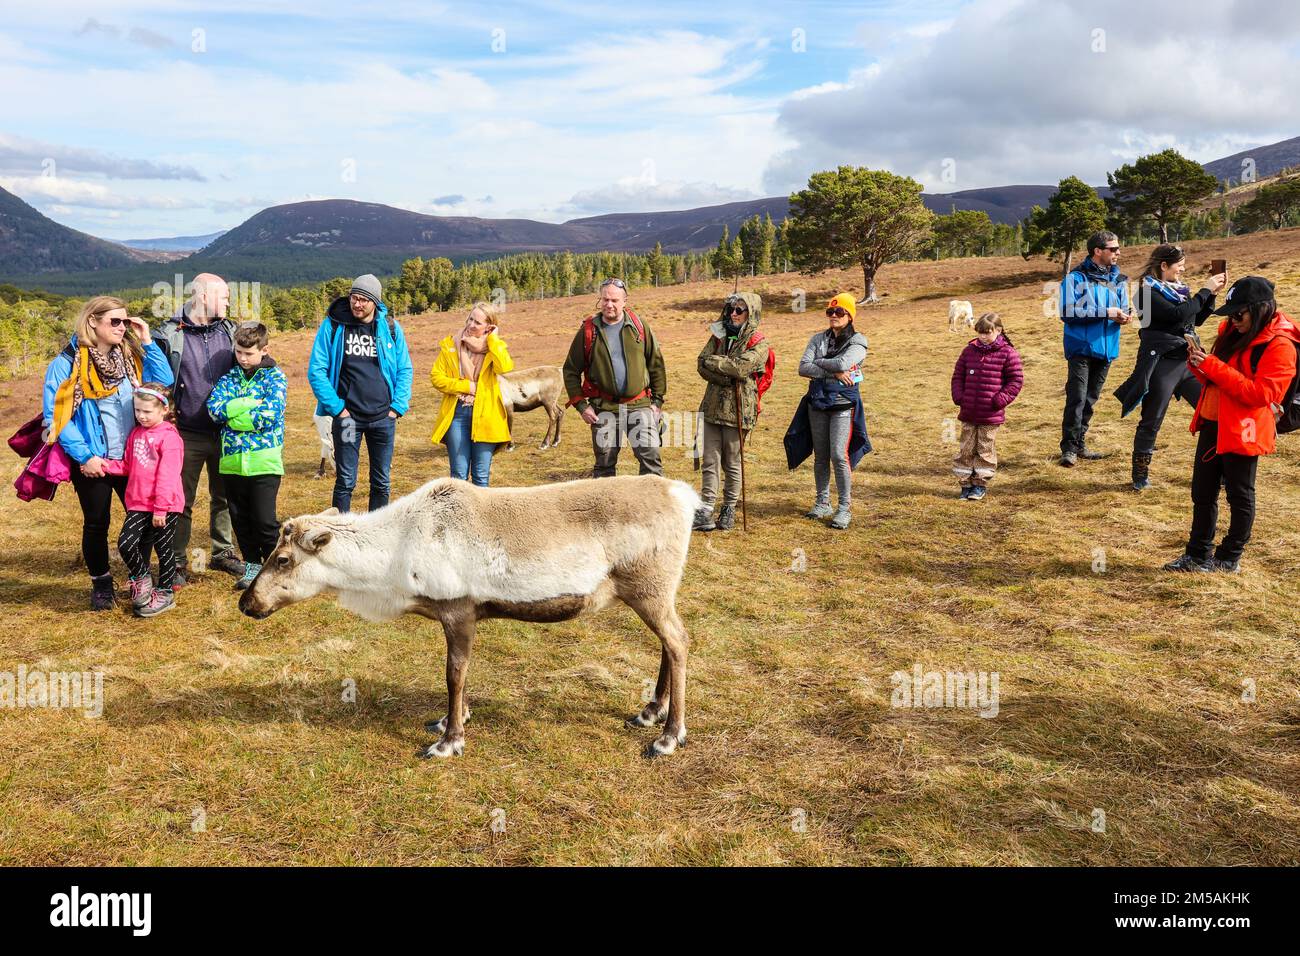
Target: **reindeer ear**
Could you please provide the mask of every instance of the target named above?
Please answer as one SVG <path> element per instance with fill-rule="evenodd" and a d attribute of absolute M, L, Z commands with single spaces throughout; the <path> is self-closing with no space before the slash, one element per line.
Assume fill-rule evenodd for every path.
<path fill-rule="evenodd" d="M 331 541 L 333 532 L 324 528 L 318 528 L 305 532 L 299 539 L 300 548 L 308 552 L 317 552 Z"/>
<path fill-rule="evenodd" d="M 337 507 L 331 507 L 320 514 L 322 516 L 336 516 L 341 513 Z"/>

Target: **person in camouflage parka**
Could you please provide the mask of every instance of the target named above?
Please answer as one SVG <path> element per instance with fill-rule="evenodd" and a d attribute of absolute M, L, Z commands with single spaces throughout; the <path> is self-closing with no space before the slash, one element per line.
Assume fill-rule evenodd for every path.
<path fill-rule="evenodd" d="M 701 508 L 697 511 L 694 524 L 695 530 L 732 529 L 741 488 L 740 445 L 736 406 L 737 382 L 740 396 L 740 424 L 747 433 L 757 424 L 758 394 L 754 375 L 765 367 L 769 347 L 765 339 L 749 344 L 761 322 L 761 298 L 753 292 L 737 292 L 725 301 L 720 319 L 710 326 L 710 337 L 697 359 L 698 374 L 708 383 L 700 406 L 702 451 Z M 716 523 L 713 518 L 720 466 L 725 472 L 724 503 Z"/>

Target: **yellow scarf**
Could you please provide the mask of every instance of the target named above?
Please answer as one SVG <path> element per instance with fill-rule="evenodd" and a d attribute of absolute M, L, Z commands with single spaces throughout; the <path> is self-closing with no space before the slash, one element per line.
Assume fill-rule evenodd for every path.
<path fill-rule="evenodd" d="M 70 376 L 57 388 L 53 420 L 47 441 L 52 444 L 72 417 L 83 398 L 100 399 L 115 394 L 120 384 L 120 379 L 111 386 L 105 386 L 99 371 L 92 360 L 87 346 L 79 344 Z M 134 370 L 133 382 L 138 382 L 142 374 L 141 363 L 130 349 L 123 349 L 129 371 Z"/>

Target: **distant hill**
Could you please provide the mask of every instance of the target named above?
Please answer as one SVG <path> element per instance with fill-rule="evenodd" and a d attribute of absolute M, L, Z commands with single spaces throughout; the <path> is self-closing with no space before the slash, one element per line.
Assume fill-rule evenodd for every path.
<path fill-rule="evenodd" d="M 557 224 L 530 220 L 426 215 L 380 204 L 348 200 L 321 200 L 286 204 L 262 210 L 232 230 L 210 236 L 129 241 L 131 247 L 105 242 L 56 224 L 16 197 L 0 189 L 0 280 L 38 277 L 51 290 L 83 293 L 98 288 L 139 288 L 181 272 L 215 271 L 230 278 L 284 285 L 311 282 L 363 271 L 392 274 L 405 258 L 443 256 L 458 261 L 523 252 L 647 251 L 659 242 L 666 252 L 701 251 L 715 246 L 724 226 L 734 235 L 746 218 L 768 215 L 776 222 L 788 216 L 789 198 L 783 196 L 666 212 L 620 213 L 580 218 Z M 926 206 L 941 215 L 956 210 L 984 210 L 995 223 L 1013 224 L 1027 216 L 1034 205 L 1045 205 L 1057 188 L 1053 185 L 1012 185 L 921 195 Z M 1215 176 L 1240 178 L 1242 158 L 1253 158 L 1259 179 L 1300 162 L 1300 137 L 1238 153 L 1204 165 Z M 47 278 L 49 273 L 76 273 Z"/>
<path fill-rule="evenodd" d="M 185 236 L 165 238 L 121 240 L 116 242 L 121 245 L 134 249 L 165 252 L 179 252 L 188 253 L 197 251 L 205 247 L 218 238 L 225 234 L 225 230 L 202 236 Z"/>
<path fill-rule="evenodd" d="M 18 197 L 0 187 L 0 275 L 39 275 L 69 271 L 96 270 L 129 266 L 141 261 L 141 257 L 118 245 L 66 227 L 48 218 Z"/>
<path fill-rule="evenodd" d="M 1243 175 L 1243 163 L 1248 159 L 1254 162 L 1254 178 L 1257 180 L 1275 176 L 1284 169 L 1300 165 L 1300 135 L 1277 143 L 1256 147 L 1204 164 L 1203 168 L 1222 182 L 1230 179 L 1235 186 L 1241 184 Z"/>

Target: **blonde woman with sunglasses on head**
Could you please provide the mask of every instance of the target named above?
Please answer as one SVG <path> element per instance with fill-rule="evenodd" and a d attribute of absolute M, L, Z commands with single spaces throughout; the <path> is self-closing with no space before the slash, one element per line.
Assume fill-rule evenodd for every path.
<path fill-rule="evenodd" d="M 110 475 L 106 462 L 123 460 L 129 435 L 135 425 L 134 390 L 147 380 L 169 387 L 175 379 L 166 356 L 150 338 L 149 327 L 141 318 L 128 316 L 125 302 L 112 296 L 97 296 L 86 302 L 78 316 L 70 345 L 48 365 L 44 383 L 43 418 L 48 431 L 47 441 L 57 441 L 73 462 L 72 480 L 83 514 L 82 553 L 92 582 L 91 609 L 98 611 L 111 609 L 115 602 L 114 582 L 109 567 L 108 534 L 113 494 L 123 501 L 127 480 L 123 475 Z"/>

